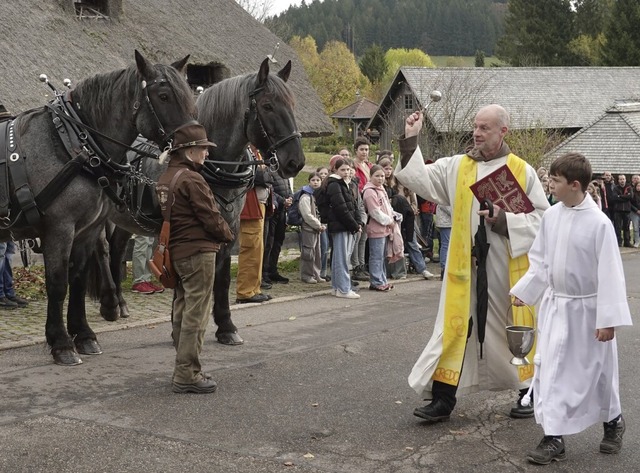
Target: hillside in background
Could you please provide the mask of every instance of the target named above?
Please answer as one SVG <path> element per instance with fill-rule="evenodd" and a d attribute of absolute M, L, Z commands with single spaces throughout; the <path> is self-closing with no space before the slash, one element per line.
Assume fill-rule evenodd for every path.
<path fill-rule="evenodd" d="M 291 7 L 281 14 L 266 20 L 265 25 L 287 42 L 294 35 L 305 37 L 310 34 L 315 40 L 320 51 L 328 41 L 337 40 L 346 43 L 355 55 L 359 56 L 374 43 L 386 50 L 392 48 L 418 48 L 430 55 L 441 56 L 473 56 L 477 50 L 482 50 L 488 56 L 493 56 L 497 40 L 503 33 L 503 20 L 508 0 L 330 0 L 307 2 L 303 1 L 300 7 Z"/>

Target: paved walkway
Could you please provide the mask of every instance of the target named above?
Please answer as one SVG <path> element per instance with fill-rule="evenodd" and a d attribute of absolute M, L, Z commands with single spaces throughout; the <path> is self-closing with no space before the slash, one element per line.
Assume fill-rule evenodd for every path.
<path fill-rule="evenodd" d="M 131 293 L 125 295 L 132 315 L 126 319 L 120 319 L 114 322 L 105 321 L 99 314 L 99 305 L 93 301 L 87 300 L 87 318 L 92 329 L 97 333 L 168 321 L 170 318 L 172 293 L 168 290 L 161 294 L 146 295 Z M 30 301 L 28 308 L 9 310 L 0 310 L 0 350 L 5 349 L 41 343 L 45 341 L 44 332 L 47 309 L 47 300 Z M 65 319 L 66 317 L 66 304 L 65 306 Z"/>

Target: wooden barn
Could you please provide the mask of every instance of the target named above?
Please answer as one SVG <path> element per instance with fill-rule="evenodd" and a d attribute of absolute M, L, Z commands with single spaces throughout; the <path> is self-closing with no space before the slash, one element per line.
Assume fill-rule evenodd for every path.
<path fill-rule="evenodd" d="M 281 43 L 271 67 L 276 71 L 292 59 L 293 65 L 289 83 L 296 97 L 296 118 L 299 130 L 305 136 L 318 136 L 334 133 L 334 128 L 294 51 L 232 0 L 2 0 L 0 4 L 0 101 L 13 113 L 44 105 L 51 97 L 51 91 L 37 79 L 44 72 L 57 87 L 62 87 L 65 77 L 75 82 L 88 76 L 125 67 L 134 63 L 134 49 L 138 50 L 152 62 L 171 63 L 190 54 L 188 80 L 195 93 L 198 86 L 205 88 L 224 78 L 257 70 L 265 57 L 273 54 L 276 44 Z"/>

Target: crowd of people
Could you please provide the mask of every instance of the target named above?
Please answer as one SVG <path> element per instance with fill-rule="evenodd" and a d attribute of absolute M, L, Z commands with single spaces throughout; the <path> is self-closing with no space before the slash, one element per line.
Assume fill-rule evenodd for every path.
<path fill-rule="evenodd" d="M 627 177 L 623 174 L 619 174 L 615 181 L 611 171 L 605 171 L 600 177 L 592 176 L 587 186 L 587 191 L 598 208 L 604 212 L 613 224 L 617 241 L 619 247 L 640 248 L 640 174 L 632 174 L 631 183 L 627 185 Z M 541 167 L 536 171 L 551 206 L 557 202 L 549 190 L 549 176 L 546 168 Z"/>

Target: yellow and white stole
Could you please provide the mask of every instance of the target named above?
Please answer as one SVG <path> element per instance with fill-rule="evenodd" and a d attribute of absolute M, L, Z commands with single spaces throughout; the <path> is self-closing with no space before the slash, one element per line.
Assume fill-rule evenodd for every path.
<path fill-rule="evenodd" d="M 450 245 L 445 272 L 447 284 L 445 295 L 442 353 L 432 379 L 441 382 L 455 386 L 458 385 L 467 342 L 468 326 L 470 313 L 471 277 L 471 256 L 472 238 L 470 220 L 474 196 L 470 188 L 477 180 L 477 162 L 465 154 L 461 161 L 457 177 L 456 192 L 452 216 L 452 230 L 450 240 Z M 526 272 L 529 265 L 527 254 L 514 258 L 509 258 L 509 275 L 511 288 Z M 522 188 L 526 189 L 526 162 L 512 153 L 507 157 L 507 165 L 514 175 Z M 534 315 L 525 307 L 512 306 L 514 325 L 534 326 Z M 533 376 L 533 364 L 518 367 L 519 380 L 523 381 Z M 534 348 L 528 358 L 532 358 L 535 352 Z"/>

